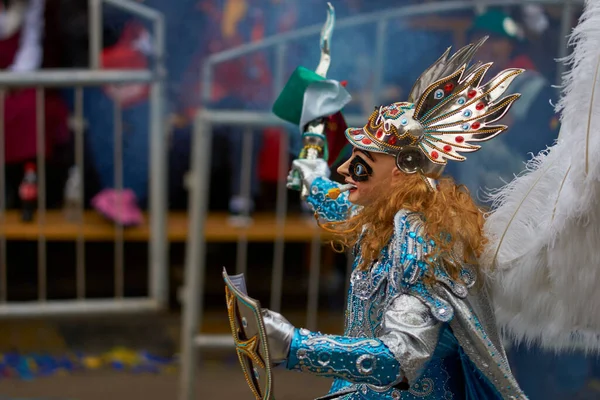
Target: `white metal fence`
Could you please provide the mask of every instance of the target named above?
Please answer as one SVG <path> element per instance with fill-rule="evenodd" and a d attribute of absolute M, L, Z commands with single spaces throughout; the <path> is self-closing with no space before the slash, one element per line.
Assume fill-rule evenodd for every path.
<path fill-rule="evenodd" d="M 38 190 L 38 205 L 36 213 L 38 261 L 37 274 L 37 301 L 23 302 L 7 301 L 7 236 L 3 234 L 6 224 L 5 161 L 4 157 L 5 127 L 4 115 L 0 115 L 0 210 L 0 317 L 108 313 L 125 313 L 158 310 L 166 305 L 168 293 L 166 219 L 167 204 L 166 199 L 166 138 L 164 77 L 165 28 L 162 14 L 148 7 L 126 0 L 89 0 L 90 44 L 90 70 L 41 70 L 28 73 L 0 72 L 0 113 L 3 113 L 6 90 L 17 87 L 32 87 L 36 89 L 36 103 Z M 114 229 L 115 258 L 114 263 L 114 298 L 86 299 L 86 268 L 85 263 L 84 204 L 80 204 L 77 231 L 74 239 L 76 243 L 76 298 L 68 300 L 49 300 L 47 294 L 47 245 L 45 160 L 45 124 L 44 97 L 45 89 L 60 87 L 75 88 L 74 124 L 75 164 L 81 172 L 84 167 L 84 138 L 83 87 L 119 84 L 141 83 L 150 84 L 150 195 L 150 231 L 148 296 L 140 298 L 124 297 L 124 228 L 117 224 Z M 102 46 L 102 6 L 116 7 L 138 17 L 149 20 L 153 26 L 152 38 L 153 58 L 150 69 L 142 70 L 101 70 L 99 57 Z M 122 189 L 122 111 L 116 103 L 113 116 L 115 123 L 114 174 L 116 190 Z M 82 184 L 79 195 L 82 199 L 84 188 Z"/>
<path fill-rule="evenodd" d="M 179 399 L 184 400 L 195 400 L 197 348 L 228 348 L 234 344 L 228 332 L 218 335 L 200 335 L 199 328 L 202 324 L 205 288 L 206 258 L 205 224 L 207 215 L 212 133 L 212 127 L 220 125 L 238 126 L 247 129 L 246 138 L 252 134 L 248 129 L 257 127 L 278 126 L 283 123 L 268 112 L 251 112 L 240 110 L 221 110 L 203 109 L 196 117 L 191 156 L 192 160 L 189 199 L 190 226 L 186 250 L 186 260 L 181 354 L 182 366 Z M 567 0 L 497 0 L 475 1 L 449 1 L 445 0 L 365 14 L 341 20 L 336 23 L 336 30 L 368 24 L 376 27 L 375 58 L 373 64 L 373 98 L 376 105 L 382 83 L 384 52 L 386 45 L 388 24 L 395 19 L 467 10 L 483 6 L 520 6 L 526 4 L 542 4 L 562 6 L 561 42 L 557 52 L 558 58 L 567 55 L 566 37 L 572 28 L 571 23 L 575 7 L 581 5 L 583 1 Z M 213 81 L 214 70 L 223 62 L 234 60 L 254 52 L 275 49 L 274 87 L 273 99 L 283 87 L 288 44 L 292 41 L 309 38 L 315 41 L 322 25 L 316 25 L 276 36 L 210 56 L 202 67 L 203 104 L 209 104 Z M 283 135 L 280 141 L 278 184 L 276 207 L 277 234 L 274 243 L 272 282 L 269 308 L 277 311 L 281 308 L 284 252 L 284 231 L 286 220 L 287 194 L 285 184 L 289 159 L 287 135 Z M 321 239 L 316 230 L 312 241 L 308 291 L 307 318 L 306 327 L 313 330 L 316 326 L 320 265 Z M 236 273 L 246 271 L 248 239 L 242 234 L 237 242 L 237 258 Z M 242 162 L 242 195 L 249 195 L 250 177 L 246 163 Z M 365 119 L 360 116 L 345 116 L 350 125 L 360 126 Z M 252 140 L 244 140 L 243 159 L 250 159 Z M 560 65 L 557 80 L 564 71 Z M 335 48 L 333 48 L 333 63 L 335 63 Z"/>

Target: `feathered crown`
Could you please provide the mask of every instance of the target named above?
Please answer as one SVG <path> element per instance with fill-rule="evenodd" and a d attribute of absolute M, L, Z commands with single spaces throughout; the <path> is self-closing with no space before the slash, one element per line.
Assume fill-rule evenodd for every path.
<path fill-rule="evenodd" d="M 387 106 L 376 107 L 365 127 L 346 129 L 346 136 L 353 145 L 364 150 L 395 155 L 397 168 L 406 173 L 420 173 L 432 188 L 436 187 L 435 179 L 439 178 L 448 160 L 463 161 L 467 158 L 462 153 L 474 152 L 481 147 L 475 143 L 489 140 L 506 130 L 508 126 L 493 124 L 505 115 L 520 94 L 513 94 L 499 99 L 522 69 L 505 69 L 482 86 L 484 75 L 494 63 L 479 63 L 467 68 L 476 51 L 488 38 L 484 37 L 477 42 L 463 47 L 448 59 L 450 48 L 418 78 L 411 91 L 408 102 L 397 102 Z"/>

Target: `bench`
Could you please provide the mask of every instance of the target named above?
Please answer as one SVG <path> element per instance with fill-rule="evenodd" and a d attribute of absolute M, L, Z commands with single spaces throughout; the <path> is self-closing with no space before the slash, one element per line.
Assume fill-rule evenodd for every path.
<path fill-rule="evenodd" d="M 0 227 L 0 237 L 4 236 L 8 240 L 36 241 L 42 234 L 47 241 L 75 241 L 81 233 L 85 241 L 98 242 L 115 241 L 117 230 L 113 224 L 94 211 L 86 211 L 84 215 L 83 224 L 67 221 L 64 217 L 62 210 L 50 210 L 46 212 L 44 225 L 38 224 L 39 212 L 33 221 L 28 223 L 21 221 L 19 211 L 8 210 L 5 215 L 4 223 Z M 245 228 L 234 226 L 229 222 L 227 213 L 210 213 L 207 219 L 205 233 L 207 242 L 236 242 L 240 236 L 245 234 L 248 241 L 253 242 L 273 242 L 277 235 L 277 222 L 274 213 L 263 213 L 254 215 L 252 224 Z M 314 218 L 298 215 L 287 215 L 283 235 L 285 242 L 309 242 L 317 235 L 323 235 L 323 231 L 317 227 Z M 169 212 L 167 218 L 167 238 L 169 242 L 186 242 L 188 230 L 188 214 L 184 212 Z M 144 242 L 150 239 L 150 228 L 148 215 L 144 215 L 145 221 L 142 225 L 123 229 L 123 240 L 128 241 Z"/>

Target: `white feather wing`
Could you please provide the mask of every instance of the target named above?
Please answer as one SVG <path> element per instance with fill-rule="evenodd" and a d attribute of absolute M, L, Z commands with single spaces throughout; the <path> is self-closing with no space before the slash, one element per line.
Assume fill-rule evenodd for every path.
<path fill-rule="evenodd" d="M 570 38 L 574 53 L 566 60 L 572 69 L 564 76 L 562 97 L 556 109 L 561 113 L 561 130 L 559 142 L 529 161 L 526 171 L 503 188 L 491 194 L 494 201 L 494 210 L 487 218 L 485 229 L 490 241 L 482 258 L 482 264 L 493 267 L 491 275 L 498 322 L 510 336 L 519 341 L 540 343 L 544 347 L 558 350 L 577 347 L 596 351 L 600 350 L 600 94 L 598 72 L 600 61 L 600 0 L 587 0 L 584 14 Z"/>

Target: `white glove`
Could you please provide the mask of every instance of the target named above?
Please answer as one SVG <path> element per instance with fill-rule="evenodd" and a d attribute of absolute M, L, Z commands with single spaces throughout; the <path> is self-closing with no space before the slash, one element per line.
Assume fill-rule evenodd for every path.
<path fill-rule="evenodd" d="M 278 365 L 287 361 L 291 343 L 296 328 L 280 314 L 267 309 L 262 309 L 262 313 L 264 321 L 267 337 L 271 363 L 274 365 Z"/>
<path fill-rule="evenodd" d="M 299 190 L 298 189 L 294 181 L 294 171 L 298 172 L 302 181 L 302 184 L 308 189 L 310 188 L 314 180 L 319 177 L 324 177 L 329 178 L 330 174 L 330 170 L 327 163 L 324 159 L 318 158 L 320 159 L 297 159 L 292 162 L 292 167 L 287 179 L 287 188 Z"/>

